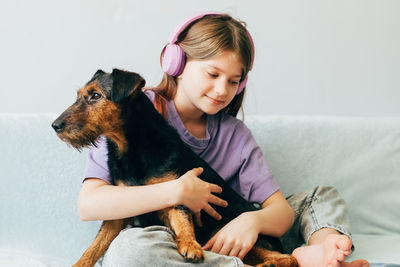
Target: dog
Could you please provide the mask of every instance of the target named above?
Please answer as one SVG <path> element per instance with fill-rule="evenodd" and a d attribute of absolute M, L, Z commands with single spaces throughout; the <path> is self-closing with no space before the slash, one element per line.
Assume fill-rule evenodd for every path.
<path fill-rule="evenodd" d="M 108 152 L 108 163 L 112 184 L 120 186 L 133 186 L 159 183 L 178 178 L 187 172 L 197 167 L 203 167 L 203 173 L 199 176 L 204 181 L 222 186 L 222 192 L 219 196 L 230 204 L 223 208 L 218 206 L 214 207 L 217 212 L 223 216 L 219 222 L 206 213 L 201 212 L 203 226 L 199 227 L 193 223 L 193 214 L 185 206 L 176 206 L 159 211 L 141 215 L 136 217 L 141 226 L 164 225 L 170 227 L 175 234 L 175 241 L 179 252 L 188 262 L 200 262 L 204 260 L 204 253 L 201 247 L 220 229 L 230 221 L 244 212 L 258 210 L 255 206 L 241 197 L 203 160 L 187 147 L 183 143 L 176 131 L 155 108 L 153 104 L 142 91 L 145 84 L 144 79 L 136 73 L 115 69 L 110 74 L 99 69 L 85 86 L 79 90 L 76 102 L 63 112 L 52 124 L 59 138 L 73 147 L 80 150 L 91 145 L 96 145 L 96 140 L 101 136 L 105 136 L 107 140 Z M 291 267 L 298 266 L 296 259 L 290 255 L 282 254 L 282 247 L 278 238 L 260 235 L 255 245 L 245 258 L 244 262 L 259 266 L 274 266 Z M 74 266 L 93 266 L 104 253 L 120 231 L 132 223 L 133 218 L 127 219 L 104 221 L 94 241 Z"/>

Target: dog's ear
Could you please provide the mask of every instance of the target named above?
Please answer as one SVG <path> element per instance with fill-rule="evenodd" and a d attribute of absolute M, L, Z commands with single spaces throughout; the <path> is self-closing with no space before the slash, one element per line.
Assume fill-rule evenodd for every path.
<path fill-rule="evenodd" d="M 104 74 L 106 73 L 102 70 L 100 69 L 98 70 L 97 70 L 93 77 L 94 78 L 99 76 L 103 74 Z"/>
<path fill-rule="evenodd" d="M 95 74 L 93 76 L 86 84 L 88 84 L 95 80 L 96 79 L 101 75 L 105 74 L 105 72 L 100 69 L 98 70 L 97 70 Z"/>
<path fill-rule="evenodd" d="M 133 93 L 138 91 L 145 86 L 145 81 L 139 74 L 131 72 L 124 71 L 117 69 L 113 69 L 111 75 L 113 79 L 113 83 L 111 93 L 111 100 L 117 103 L 121 101 L 125 98 L 129 96 Z"/>

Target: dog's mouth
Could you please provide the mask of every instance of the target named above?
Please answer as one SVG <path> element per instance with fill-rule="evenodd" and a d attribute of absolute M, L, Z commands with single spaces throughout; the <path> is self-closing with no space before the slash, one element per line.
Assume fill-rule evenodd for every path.
<path fill-rule="evenodd" d="M 57 135 L 57 136 L 63 141 L 73 147 L 79 151 L 82 151 L 83 148 L 85 148 L 96 145 L 96 140 L 100 135 L 97 131 L 87 129 L 83 129 L 83 127 L 79 127 L 77 126 L 73 128 L 68 127 L 68 125 L 65 125 L 62 131 L 57 131 L 56 129 Z"/>
<path fill-rule="evenodd" d="M 81 151 L 85 148 L 92 146 L 96 146 L 96 142 L 97 138 L 94 138 L 86 136 L 78 137 L 74 135 L 74 136 L 68 135 L 70 134 L 61 133 L 59 134 L 57 134 L 60 139 L 69 145 L 73 147 L 79 151 Z"/>

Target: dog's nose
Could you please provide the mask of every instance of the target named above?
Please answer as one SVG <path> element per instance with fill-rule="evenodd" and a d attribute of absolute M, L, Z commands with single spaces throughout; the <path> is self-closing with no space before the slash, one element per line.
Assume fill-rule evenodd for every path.
<path fill-rule="evenodd" d="M 51 126 L 52 126 L 52 127 L 57 133 L 61 133 L 63 130 L 65 126 L 65 122 L 61 120 L 59 121 L 57 120 L 53 122 Z"/>

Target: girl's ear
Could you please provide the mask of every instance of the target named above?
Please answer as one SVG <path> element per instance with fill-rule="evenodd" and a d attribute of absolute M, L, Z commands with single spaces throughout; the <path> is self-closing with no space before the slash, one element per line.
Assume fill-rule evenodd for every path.
<path fill-rule="evenodd" d="M 113 78 L 113 82 L 111 92 L 111 101 L 118 103 L 122 101 L 122 100 L 136 92 L 140 91 L 140 89 L 144 87 L 145 81 L 139 74 L 132 72 L 125 71 L 117 69 L 113 69 L 111 76 Z"/>

